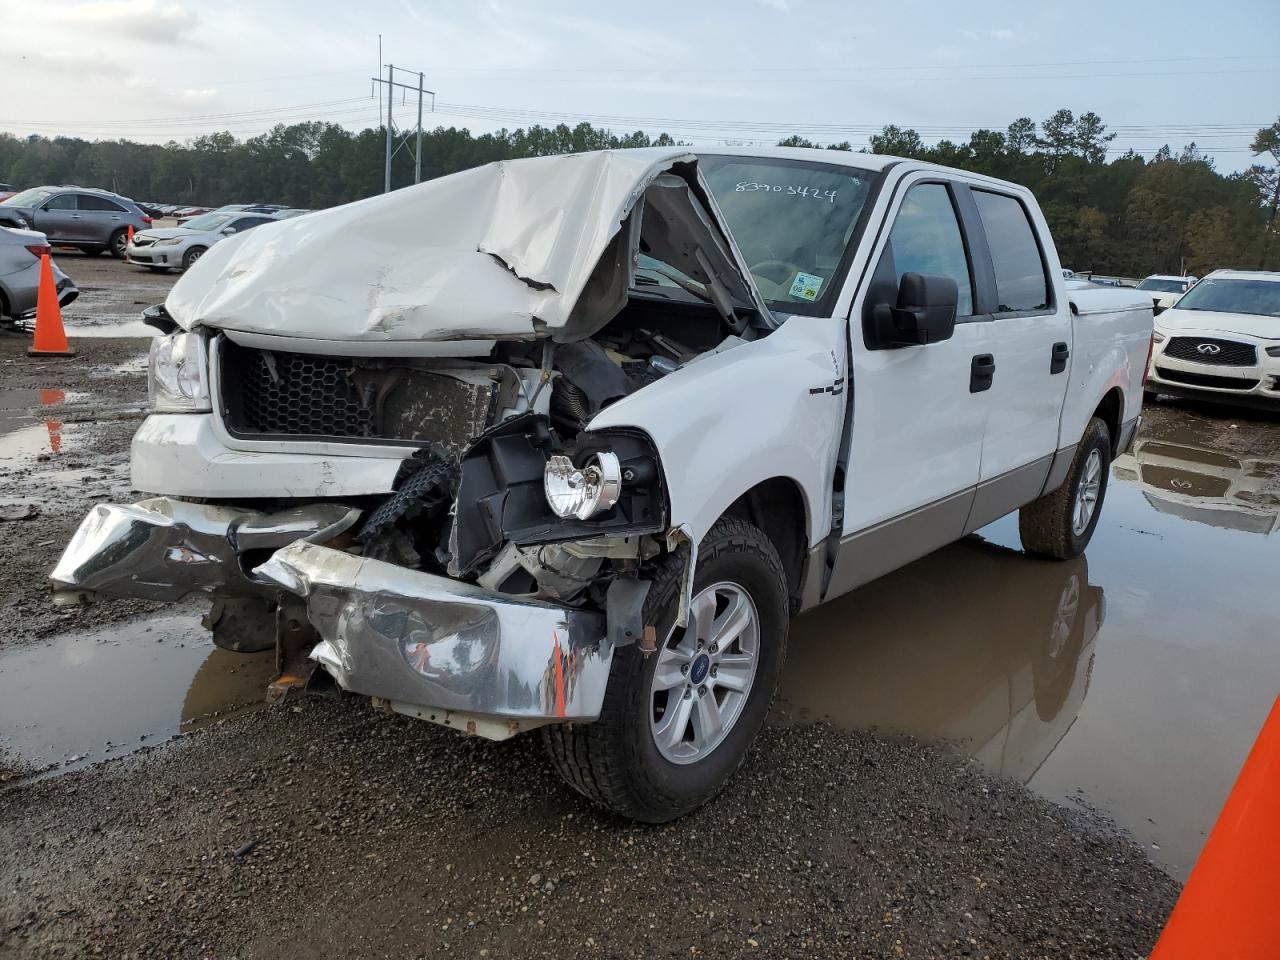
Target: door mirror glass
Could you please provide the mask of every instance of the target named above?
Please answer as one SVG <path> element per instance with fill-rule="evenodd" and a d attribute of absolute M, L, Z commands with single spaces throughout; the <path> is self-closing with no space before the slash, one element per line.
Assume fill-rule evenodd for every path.
<path fill-rule="evenodd" d="M 954 332 L 959 295 L 958 284 L 950 277 L 930 276 L 909 272 L 903 275 L 898 290 L 896 304 L 882 303 L 876 305 L 873 310 L 876 337 L 882 347 L 898 347 L 936 343 L 951 338 Z"/>
<path fill-rule="evenodd" d="M 221 230 L 222 235 L 231 235 L 237 233 L 237 228 L 233 227 L 226 227 Z"/>

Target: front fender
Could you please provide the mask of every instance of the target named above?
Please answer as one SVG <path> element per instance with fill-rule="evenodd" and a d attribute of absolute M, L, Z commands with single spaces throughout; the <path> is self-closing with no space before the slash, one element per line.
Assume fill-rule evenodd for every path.
<path fill-rule="evenodd" d="M 808 544 L 825 537 L 830 530 L 831 488 L 838 438 L 846 396 L 842 327 L 837 320 L 796 316 L 765 337 L 694 361 L 659 381 L 601 411 L 588 426 L 592 432 L 624 427 L 642 430 L 655 444 L 664 471 L 671 508 L 670 526 L 686 528 L 697 542 L 735 500 L 758 483 L 781 476 L 797 483 L 804 501 Z"/>

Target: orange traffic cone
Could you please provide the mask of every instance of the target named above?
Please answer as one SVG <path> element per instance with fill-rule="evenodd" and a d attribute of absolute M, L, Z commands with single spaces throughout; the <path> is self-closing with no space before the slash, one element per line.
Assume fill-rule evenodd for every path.
<path fill-rule="evenodd" d="M 134 239 L 134 227 L 130 224 L 127 225 L 126 246 L 124 258 L 124 262 L 129 262 L 128 249 L 132 244 Z"/>
<path fill-rule="evenodd" d="M 41 256 L 41 271 L 38 292 L 36 319 L 33 345 L 28 351 L 29 355 L 75 356 L 75 350 L 69 347 L 62 321 L 50 258 L 47 253 Z"/>
<path fill-rule="evenodd" d="M 1280 722 L 1280 702 L 1278 698 L 1264 724 L 1151 956 L 1151 960 L 1200 960 L 1219 957 L 1234 960 L 1274 960 L 1280 947 L 1280 908 L 1276 907 L 1280 884 Z"/>

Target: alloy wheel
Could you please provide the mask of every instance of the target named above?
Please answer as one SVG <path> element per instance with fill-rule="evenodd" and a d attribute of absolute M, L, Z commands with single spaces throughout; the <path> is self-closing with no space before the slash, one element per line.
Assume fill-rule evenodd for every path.
<path fill-rule="evenodd" d="M 676 630 L 659 651 L 650 694 L 650 722 L 655 744 L 661 755 L 671 763 L 686 764 L 697 762 L 718 748 L 738 720 L 749 697 L 759 658 L 760 625 L 755 603 L 745 589 L 732 582 L 719 582 L 702 589 L 692 600 L 688 627 Z"/>

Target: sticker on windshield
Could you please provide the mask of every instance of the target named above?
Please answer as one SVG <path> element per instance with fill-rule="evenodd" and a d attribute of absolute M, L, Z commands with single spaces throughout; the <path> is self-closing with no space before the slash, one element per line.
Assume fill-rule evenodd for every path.
<path fill-rule="evenodd" d="M 798 272 L 789 290 L 790 296 L 811 301 L 816 301 L 823 281 L 822 277 L 802 272 Z"/>

